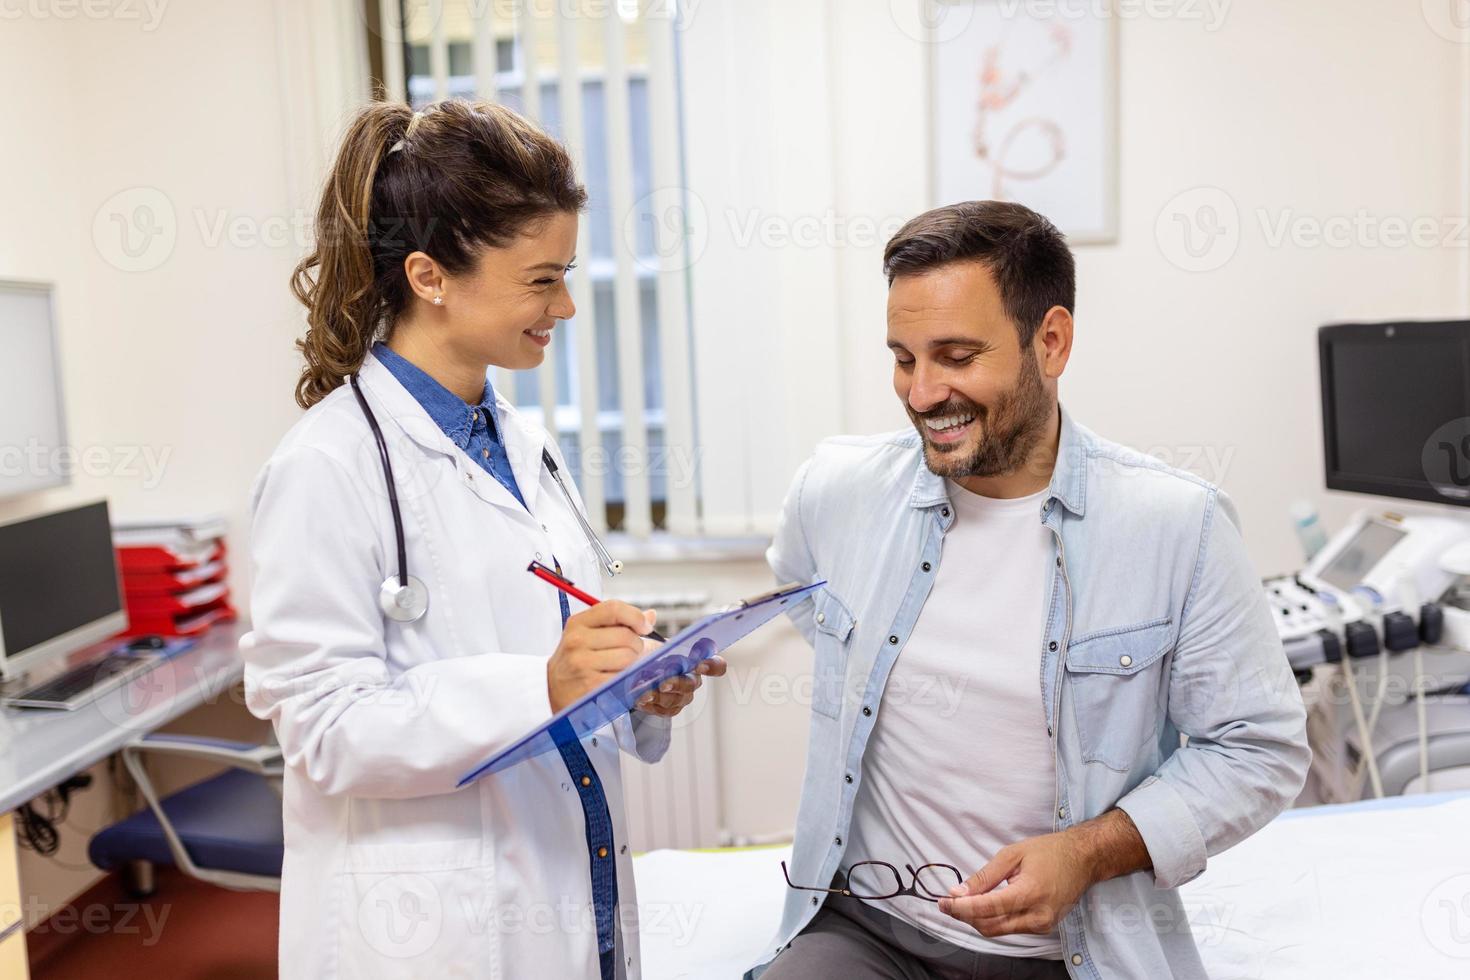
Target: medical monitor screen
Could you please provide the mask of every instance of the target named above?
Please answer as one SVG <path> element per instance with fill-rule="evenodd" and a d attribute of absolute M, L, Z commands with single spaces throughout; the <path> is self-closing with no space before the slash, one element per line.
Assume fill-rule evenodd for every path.
<path fill-rule="evenodd" d="M 1470 321 L 1334 325 L 1319 329 L 1326 486 L 1330 488 L 1404 498 L 1470 505 Z"/>
<path fill-rule="evenodd" d="M 1345 592 L 1359 584 L 1362 580 L 1406 534 L 1405 530 L 1377 521 L 1369 521 L 1332 559 L 1322 570 L 1319 576 L 1325 582 Z"/>
<path fill-rule="evenodd" d="M 0 636 L 7 659 L 119 612 L 121 601 L 107 503 L 100 503 L 0 525 Z"/>

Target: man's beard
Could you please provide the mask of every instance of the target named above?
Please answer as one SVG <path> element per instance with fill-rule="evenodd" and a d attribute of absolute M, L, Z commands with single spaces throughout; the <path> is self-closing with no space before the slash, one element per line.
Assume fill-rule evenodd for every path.
<path fill-rule="evenodd" d="M 993 410 L 979 405 L 956 393 L 942 404 L 920 415 L 905 407 L 923 439 L 927 467 L 937 475 L 953 479 L 968 477 L 993 477 L 1013 472 L 1024 465 L 1045 433 L 1051 412 L 1051 403 L 1042 381 L 1037 357 L 1032 353 L 1023 359 L 1016 385 L 997 400 Z M 963 445 L 948 446 L 933 443 L 927 437 L 923 419 L 974 414 L 980 430 L 980 442 L 966 453 Z"/>

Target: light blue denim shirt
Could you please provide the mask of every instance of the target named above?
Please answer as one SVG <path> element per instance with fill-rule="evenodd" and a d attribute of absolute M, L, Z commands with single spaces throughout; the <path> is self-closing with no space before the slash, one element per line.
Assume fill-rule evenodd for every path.
<path fill-rule="evenodd" d="M 1205 481 L 1099 437 L 1077 425 L 1063 409 L 1058 459 L 1037 519 L 1052 532 L 1055 560 L 1047 580 L 1035 584 L 1049 596 L 1037 685 L 1056 760 L 1055 829 L 1064 829 L 1118 807 L 1129 814 L 1146 845 L 1154 868 L 1091 886 L 1060 927 L 1064 963 L 1073 978 L 1206 978 L 1176 889 L 1204 871 L 1207 859 L 1249 836 L 1296 799 L 1310 762 L 1303 704 L 1226 494 Z M 865 755 L 889 673 L 916 623 L 941 561 L 943 539 L 954 518 L 942 479 L 926 468 L 918 434 L 911 429 L 888 436 L 828 439 L 795 477 L 767 558 L 778 580 L 829 583 L 790 614 L 814 649 L 814 691 L 805 778 L 790 872 L 793 882 L 826 884 L 841 865 Z M 823 896 L 790 889 L 778 933 L 752 974 L 757 975 L 816 914 Z M 994 557 L 994 574 L 1006 575 L 1004 556 Z"/>

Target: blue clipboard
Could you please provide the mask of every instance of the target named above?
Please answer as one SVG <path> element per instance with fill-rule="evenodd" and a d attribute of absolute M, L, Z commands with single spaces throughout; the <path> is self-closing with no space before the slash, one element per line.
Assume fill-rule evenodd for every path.
<path fill-rule="evenodd" d="M 691 672 L 698 663 L 721 652 L 826 584 L 824 580 L 808 585 L 787 584 L 763 595 L 744 600 L 699 620 L 598 688 L 557 713 L 550 720 L 459 779 L 457 787 L 462 787 L 486 774 L 494 773 L 587 736 L 629 713 L 638 699 L 668 678 Z"/>

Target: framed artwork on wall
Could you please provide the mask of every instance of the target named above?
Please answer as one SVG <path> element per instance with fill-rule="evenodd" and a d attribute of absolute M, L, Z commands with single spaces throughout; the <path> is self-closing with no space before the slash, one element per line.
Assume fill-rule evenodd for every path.
<path fill-rule="evenodd" d="M 1117 234 L 1117 21 L 1105 5 L 1029 3 L 1024 0 L 914 0 L 924 5 L 923 22 L 928 35 L 931 153 L 931 199 L 936 206 L 964 200 L 994 199 L 1020 202 L 1049 217 L 1074 245 L 1113 242 Z"/>

